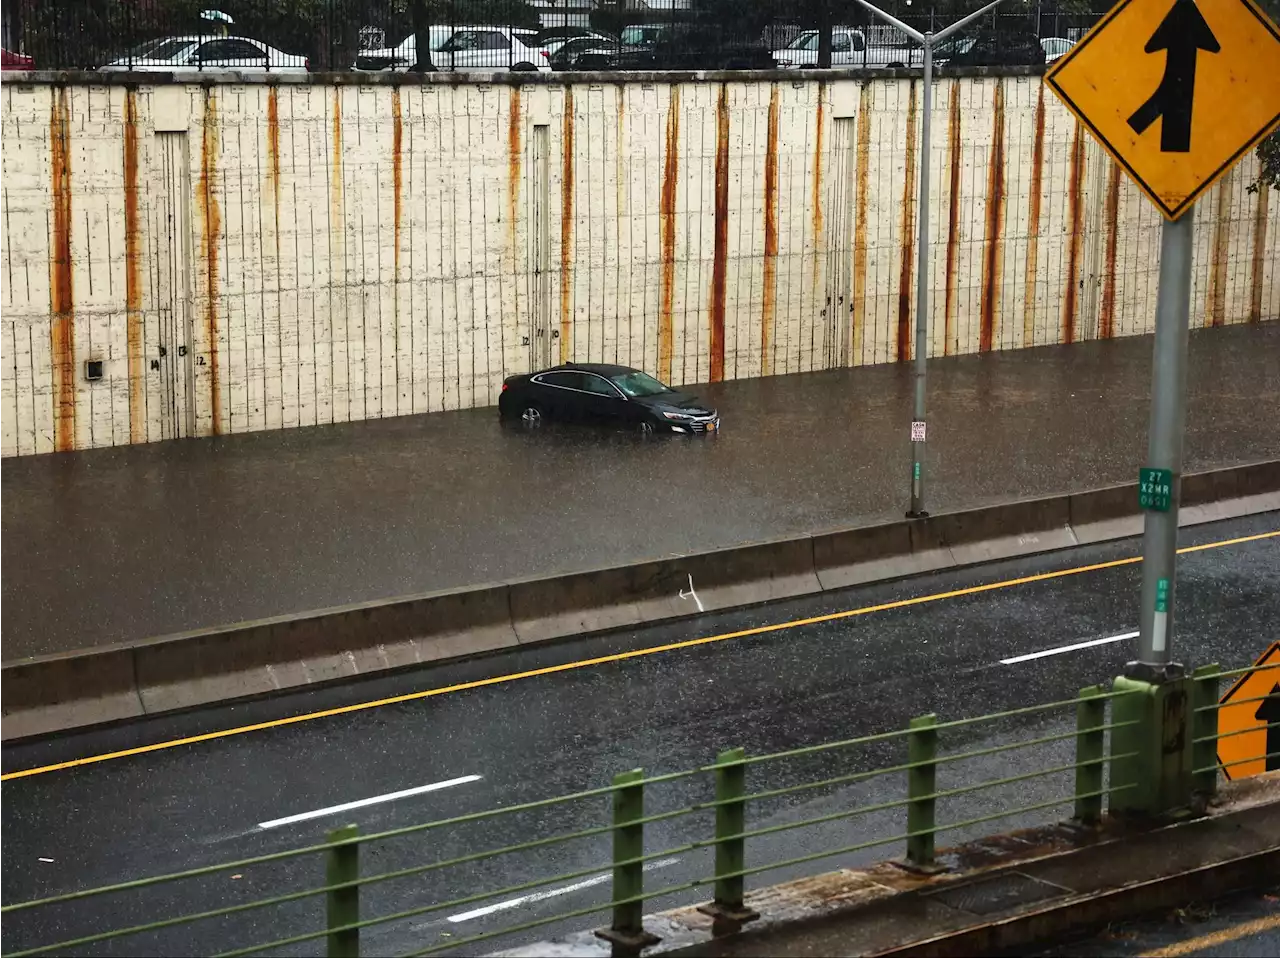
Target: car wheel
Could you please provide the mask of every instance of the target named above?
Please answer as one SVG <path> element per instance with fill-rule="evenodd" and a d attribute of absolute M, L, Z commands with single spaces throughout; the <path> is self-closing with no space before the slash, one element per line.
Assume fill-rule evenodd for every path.
<path fill-rule="evenodd" d="M 905 64 L 899 61 L 894 61 L 887 64 L 888 68 L 893 69 L 901 69 L 905 68 Z"/>
<path fill-rule="evenodd" d="M 515 65 L 511 67 L 511 70 L 517 72 L 529 72 L 536 71 L 535 64 L 524 62 Z"/>
<path fill-rule="evenodd" d="M 520 417 L 523 425 L 528 428 L 538 428 L 543 424 L 544 418 L 543 412 L 537 405 L 529 404 L 523 409 Z"/>
<path fill-rule="evenodd" d="M 638 430 L 639 435 L 643 438 L 648 438 L 654 436 L 656 431 L 653 423 L 648 420 L 643 420 L 639 423 Z"/>

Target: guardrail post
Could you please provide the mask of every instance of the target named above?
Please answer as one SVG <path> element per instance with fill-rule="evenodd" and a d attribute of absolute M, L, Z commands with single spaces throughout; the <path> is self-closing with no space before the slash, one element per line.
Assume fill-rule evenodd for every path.
<path fill-rule="evenodd" d="M 924 871 L 942 870 L 934 862 L 935 844 L 936 753 L 937 749 L 936 715 L 930 714 L 912 719 L 909 724 L 908 747 L 908 768 L 907 843 L 907 863 L 909 867 Z"/>
<path fill-rule="evenodd" d="M 745 802 L 741 800 L 745 793 L 745 751 L 740 748 L 721 752 L 717 757 L 715 775 L 716 814 L 715 823 L 715 893 L 713 902 L 699 907 L 699 911 L 713 918 L 712 935 L 719 936 L 736 933 L 746 923 L 759 917 L 759 913 L 744 906 L 745 877 L 739 873 L 745 868 Z"/>
<path fill-rule="evenodd" d="M 1114 682 L 1114 691 L 1126 693 L 1113 699 L 1112 714 L 1114 729 L 1111 736 L 1110 808 L 1112 812 L 1153 817 L 1189 809 L 1192 805 L 1190 694 L 1186 677 L 1152 683 L 1119 676 Z"/>
<path fill-rule="evenodd" d="M 643 948 L 658 943 L 661 939 L 643 928 L 644 901 L 639 898 L 643 893 L 643 862 L 638 860 L 644 856 L 643 822 L 644 812 L 643 789 L 643 770 L 636 769 L 615 776 L 613 782 L 616 789 L 613 794 L 613 910 L 611 928 L 596 931 L 596 935 L 610 942 L 612 958 L 637 958 Z"/>
<path fill-rule="evenodd" d="M 1105 751 L 1105 733 L 1106 699 L 1101 697 L 1104 693 L 1102 688 L 1096 685 L 1080 689 L 1077 707 L 1075 805 L 1074 818 L 1084 825 L 1096 825 L 1102 818 Z"/>
<path fill-rule="evenodd" d="M 1207 804 L 1216 794 L 1219 780 L 1217 749 L 1217 741 L 1219 712 L 1218 703 L 1220 668 L 1216 663 L 1195 668 L 1191 678 L 1191 720 L 1193 787 L 1197 802 Z"/>
<path fill-rule="evenodd" d="M 353 882 L 359 880 L 359 844 L 352 843 L 330 848 L 326 855 L 326 885 L 331 886 Z M 356 923 L 360 920 L 359 901 L 359 886 L 346 887 L 327 892 L 327 928 L 333 929 Z M 327 958 L 360 958 L 359 929 L 348 929 L 341 931 L 330 931 L 327 940 Z M 344 841 L 358 837 L 358 826 L 350 825 L 330 831 L 328 842 Z"/>

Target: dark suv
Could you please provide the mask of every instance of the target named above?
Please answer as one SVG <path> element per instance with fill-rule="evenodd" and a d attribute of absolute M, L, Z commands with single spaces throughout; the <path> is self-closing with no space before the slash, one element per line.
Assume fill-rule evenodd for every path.
<path fill-rule="evenodd" d="M 1001 31 L 977 34 L 964 50 L 958 50 L 945 61 L 948 66 L 993 66 L 1044 65 L 1046 58 L 1046 53 L 1038 38 L 1030 32 Z"/>
<path fill-rule="evenodd" d="M 673 23 L 656 32 L 646 45 L 623 46 L 615 53 L 595 58 L 589 66 L 583 62 L 580 67 L 595 69 L 678 71 L 774 69 L 775 63 L 771 51 L 761 38 L 729 35 L 721 27 L 699 23 Z M 623 41 L 629 40 L 628 31 L 623 31 Z"/>

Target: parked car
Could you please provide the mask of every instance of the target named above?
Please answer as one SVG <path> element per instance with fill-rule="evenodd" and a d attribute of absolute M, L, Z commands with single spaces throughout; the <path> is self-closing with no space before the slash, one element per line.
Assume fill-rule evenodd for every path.
<path fill-rule="evenodd" d="M 306 73 L 310 68 L 306 57 L 287 54 L 256 39 L 239 36 L 214 37 L 176 36 L 155 39 L 139 45 L 129 53 L 99 68 L 104 71 L 183 72 L 211 70 L 261 71 L 287 73 Z"/>
<path fill-rule="evenodd" d="M 695 397 L 665 385 L 642 371 L 625 366 L 569 363 L 535 373 L 509 377 L 504 381 L 499 399 L 499 410 L 502 421 L 520 424 L 527 428 L 537 428 L 549 420 L 605 423 L 622 426 L 646 436 L 657 433 L 702 434 L 718 431 L 720 424 L 718 411 Z"/>
<path fill-rule="evenodd" d="M 486 26 L 459 28 L 432 58 L 436 68 L 445 70 L 499 72 L 506 71 L 550 71 L 549 52 L 535 45 L 537 31 L 504 27 Z"/>
<path fill-rule="evenodd" d="M 395 72 L 406 72 L 417 63 L 417 37 L 415 33 L 411 33 L 395 47 L 360 50 L 354 64 L 354 69 L 364 71 L 374 71 L 391 70 Z M 452 25 L 432 25 L 428 27 L 429 47 L 433 55 L 452 37 L 457 28 Z"/>
<path fill-rule="evenodd" d="M 1051 37 L 1049 38 L 1041 38 L 1040 45 L 1044 48 L 1046 56 L 1046 62 L 1052 62 L 1064 55 L 1074 46 L 1074 41 L 1063 38 Z"/>
<path fill-rule="evenodd" d="M 33 57 L 14 53 L 8 50 L 0 49 L 0 69 L 5 70 L 34 70 L 35 68 Z"/>
<path fill-rule="evenodd" d="M 616 47 L 621 43 L 618 37 L 607 33 L 580 27 L 569 26 L 543 29 L 533 37 L 534 46 L 547 51 L 550 57 L 567 44 L 576 41 L 594 42 L 600 44 L 611 44 Z"/>
<path fill-rule="evenodd" d="M 615 53 L 601 58 L 601 62 L 586 68 L 599 69 L 662 71 L 670 70 L 687 71 L 772 69 L 776 66 L 772 53 L 761 40 L 728 35 L 718 25 L 699 23 L 671 23 L 644 27 L 662 26 L 657 32 L 636 33 L 631 26 L 624 30 L 620 38 L 625 45 Z"/>
<path fill-rule="evenodd" d="M 832 51 L 831 66 L 845 68 L 881 68 L 904 67 L 923 64 L 922 48 L 915 46 L 868 45 L 862 30 L 845 27 L 834 27 L 832 31 Z M 773 51 L 772 55 L 779 68 L 817 68 L 820 34 L 818 30 L 808 30 L 800 34 L 785 48 Z"/>
<path fill-rule="evenodd" d="M 1047 53 L 1036 36 L 1028 32 L 1003 31 L 976 34 L 969 46 L 945 61 L 951 66 L 986 66 L 1043 65 L 1046 61 Z"/>
<path fill-rule="evenodd" d="M 607 40 L 594 37 L 576 37 L 561 44 L 549 56 L 550 67 L 555 71 L 582 70 L 599 70 L 610 69 L 616 56 L 625 52 L 633 55 L 643 52 L 644 48 L 623 46 L 618 39 Z"/>

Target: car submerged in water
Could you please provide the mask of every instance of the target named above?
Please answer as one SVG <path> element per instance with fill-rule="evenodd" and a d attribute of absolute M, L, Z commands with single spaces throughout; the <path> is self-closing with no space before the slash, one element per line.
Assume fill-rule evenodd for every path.
<path fill-rule="evenodd" d="M 620 426 L 645 436 L 661 433 L 678 434 L 703 434 L 717 432 L 720 424 L 718 411 L 692 396 L 664 384 L 640 370 L 618 365 L 569 363 L 538 372 L 509 377 L 504 381 L 499 399 L 500 418 L 505 422 L 518 423 L 527 428 L 538 428 L 548 421 L 593 422 Z"/>

